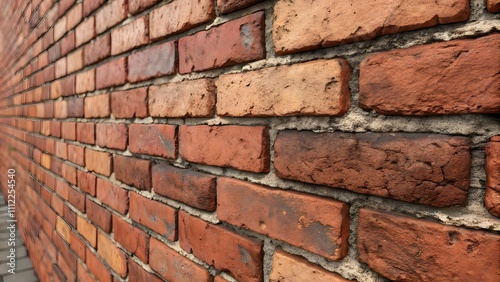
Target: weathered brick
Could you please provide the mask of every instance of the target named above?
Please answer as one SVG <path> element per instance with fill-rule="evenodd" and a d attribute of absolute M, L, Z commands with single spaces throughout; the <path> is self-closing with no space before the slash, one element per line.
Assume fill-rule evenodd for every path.
<path fill-rule="evenodd" d="M 98 231 L 98 245 L 97 249 L 98 253 L 109 265 L 115 272 L 123 278 L 127 275 L 127 259 L 125 253 L 121 250 L 109 239 L 102 233 Z"/>
<path fill-rule="evenodd" d="M 111 52 L 111 36 L 108 32 L 108 34 L 98 37 L 94 41 L 84 46 L 84 65 L 86 66 L 97 62 L 106 58 L 110 56 Z"/>
<path fill-rule="evenodd" d="M 97 181 L 97 194 L 96 196 L 101 202 L 122 214 L 126 214 L 128 209 L 128 191 L 104 179 L 98 178 Z"/>
<path fill-rule="evenodd" d="M 77 98 L 75 99 L 71 99 L 67 100 L 67 111 L 68 117 L 83 117 L 84 115 L 84 102 L 83 98 Z"/>
<path fill-rule="evenodd" d="M 123 58 L 116 59 L 112 61 L 100 66 L 96 68 L 96 89 L 109 88 L 107 87 L 117 86 L 125 83 L 127 76 L 126 57 L 121 57 Z"/>
<path fill-rule="evenodd" d="M 61 57 L 64 56 L 70 52 L 75 49 L 75 33 L 73 32 L 71 32 L 61 39 L 60 44 L 60 55 Z"/>
<path fill-rule="evenodd" d="M 128 0 L 128 7 L 130 14 L 134 15 L 143 10 L 155 4 L 161 0 Z"/>
<path fill-rule="evenodd" d="M 85 212 L 85 195 L 82 193 L 74 189 L 70 189 L 69 192 L 69 202 L 79 210 L 79 211 L 84 212 Z M 79 174 L 80 170 L 79 172 L 78 170 L 78 176 Z"/>
<path fill-rule="evenodd" d="M 75 35 L 75 39 L 76 47 L 80 46 L 85 43 L 86 43 L 95 37 L 95 26 L 94 28 L 95 21 L 95 17 L 93 16 L 88 18 L 84 21 L 76 28 Z"/>
<path fill-rule="evenodd" d="M 95 10 L 105 2 L 105 0 L 83 0 L 83 14 L 85 17 L 91 13 Z"/>
<path fill-rule="evenodd" d="M 133 54 L 128 57 L 128 81 L 135 82 L 147 79 L 175 73 L 176 69 L 176 50 L 175 43 L 173 41 L 154 46 L 139 52 Z"/>
<path fill-rule="evenodd" d="M 487 10 L 492 13 L 499 13 L 500 11 L 500 0 L 487 0 Z"/>
<path fill-rule="evenodd" d="M 63 37 L 63 36 L 66 32 L 66 22 L 67 18 L 66 17 L 62 17 L 55 23 L 54 28 L 54 41 L 57 41 Z"/>
<path fill-rule="evenodd" d="M 252 5 L 259 2 L 264 1 L 262 0 L 217 0 L 217 6 L 218 6 L 221 13 L 225 14 L 244 8 Z"/>
<path fill-rule="evenodd" d="M 95 144 L 95 124 L 93 123 L 77 123 L 77 140 L 80 142 L 90 144 Z"/>
<path fill-rule="evenodd" d="M 146 233 L 140 229 L 113 215 L 113 225 L 114 239 L 126 249 L 133 254 L 135 254 L 138 258 L 147 263 L 149 255 L 149 240 L 150 236 Z M 135 281 L 141 281 L 140 279 Z"/>
<path fill-rule="evenodd" d="M 76 140 L 76 123 L 74 122 L 62 122 L 61 127 L 61 134 L 63 139 L 70 140 Z"/>
<path fill-rule="evenodd" d="M 197 80 L 170 83 L 156 86 L 149 87 L 149 111 L 151 116 L 156 117 L 206 117 L 214 115 L 215 99 L 215 88 L 212 80 L 208 79 L 201 79 Z"/>
<path fill-rule="evenodd" d="M 493 215 L 500 217 L 500 135 L 492 138 L 490 142 L 486 145 L 485 149 L 486 153 L 486 184 L 485 205 L 489 212 Z"/>
<path fill-rule="evenodd" d="M 216 188 L 215 177 L 211 175 L 179 168 L 164 164 L 159 164 L 154 166 L 153 167 L 152 172 L 153 186 L 156 193 L 184 203 L 197 208 L 210 211 L 214 211 L 216 207 Z"/>
<path fill-rule="evenodd" d="M 500 78 L 497 74 L 499 69 L 499 63 L 491 58 L 500 57 L 500 34 L 493 35 L 471 40 L 458 40 L 421 46 L 400 50 L 395 50 L 377 54 L 369 57 L 362 62 L 360 68 L 360 90 L 359 105 L 366 110 L 374 110 L 382 114 L 397 115 L 425 115 L 448 114 L 487 113 L 500 113 L 500 97 L 499 93 Z"/>
<path fill-rule="evenodd" d="M 113 281 L 111 277 L 112 277 L 110 271 L 98 257 L 88 249 L 87 248 L 86 257 L 86 261 L 87 266 L 89 269 L 97 279 L 100 282 L 109 282 Z"/>
<path fill-rule="evenodd" d="M 68 150 L 68 159 L 72 162 L 81 166 L 84 166 L 85 164 L 84 152 L 85 148 L 77 145 L 69 144 L 68 147 L 67 152 Z"/>
<path fill-rule="evenodd" d="M 103 94 L 101 95 L 93 96 L 85 98 L 84 109 L 85 118 L 96 118 L 109 117 L 110 113 L 109 96 L 109 94 Z"/>
<path fill-rule="evenodd" d="M 80 234 L 89 242 L 91 246 L 95 248 L 96 247 L 97 239 L 96 235 L 97 230 L 96 229 L 92 223 L 87 221 L 87 220 L 79 216 L 78 215 L 77 222 L 77 229 Z"/>
<path fill-rule="evenodd" d="M 76 80 L 74 75 L 70 76 L 68 76 L 62 79 L 61 82 L 61 95 L 64 96 L 68 96 L 72 95 L 76 93 L 75 88 L 76 83 L 75 82 Z"/>
<path fill-rule="evenodd" d="M 137 19 L 132 22 L 111 31 L 111 54 L 116 55 L 127 51 L 134 48 L 148 43 L 148 36 L 147 17 L 142 17 Z"/>
<path fill-rule="evenodd" d="M 207 22 L 215 18 L 215 8 L 212 0 L 188 0 L 187 1 L 179 2 L 174 1 L 154 10 L 150 14 L 150 19 L 149 23 L 150 29 L 150 35 L 151 39 L 156 39 L 187 30 L 191 28 Z"/>
<path fill-rule="evenodd" d="M 177 150 L 176 141 L 176 125 L 154 124 L 131 124 L 129 136 L 130 140 L 130 152 L 140 154 L 145 154 L 164 157 L 166 158 L 175 159 Z"/>
<path fill-rule="evenodd" d="M 306 0 L 304 1 L 278 1 L 274 8 L 273 40 L 276 52 L 281 55 L 324 47 L 334 46 L 346 43 L 371 39 L 379 36 L 424 28 L 437 25 L 463 21 L 467 20 L 469 16 L 469 0 L 449 0 L 437 2 L 430 0 L 420 0 L 402 3 L 396 0 L 386 1 L 373 1 L 368 3 L 362 0 L 332 2 L 325 0 L 320 1 Z M 311 16 L 311 7 L 314 7 L 314 16 Z"/>
<path fill-rule="evenodd" d="M 79 49 L 67 55 L 67 73 L 69 74 L 81 69 L 82 69 L 83 65 L 83 49 Z"/>
<path fill-rule="evenodd" d="M 179 72 L 184 74 L 189 72 L 206 70 L 249 62 L 265 58 L 264 35 L 264 12 L 258 12 L 253 14 L 234 20 L 217 27 L 212 28 L 207 31 L 202 31 L 190 36 L 179 39 Z M 224 41 L 219 39 L 224 37 Z"/>
<path fill-rule="evenodd" d="M 129 118 L 138 117 L 143 118 L 148 116 L 147 102 L 147 88 L 137 88 L 132 90 L 112 92 L 111 95 L 111 112 L 115 118 Z"/>
<path fill-rule="evenodd" d="M 130 204 L 129 215 L 132 220 L 147 227 L 163 236 L 171 241 L 175 241 L 177 238 L 177 210 L 160 202 L 145 198 L 134 192 L 130 192 L 129 196 L 130 198 Z"/>
<path fill-rule="evenodd" d="M 144 268 L 136 263 L 132 260 L 128 260 L 129 277 L 129 281 L 140 281 L 157 282 L 161 282 L 163 281 L 152 273 L 147 272 Z"/>
<path fill-rule="evenodd" d="M 500 236 L 497 234 L 443 225 L 424 220 L 419 220 L 394 214 L 385 213 L 363 208 L 360 212 L 358 222 L 358 246 L 359 260 L 385 277 L 396 281 L 449 281 L 451 277 L 458 281 L 495 281 L 500 279 L 500 264 L 497 263 L 500 250 Z"/>
<path fill-rule="evenodd" d="M 343 282 L 352 281 L 344 278 L 338 274 L 330 272 L 316 265 L 311 263 L 305 259 L 297 256 L 292 255 L 280 250 L 276 250 L 273 256 L 272 265 L 272 270 L 269 278 L 269 282 L 289 281 L 320 281 Z"/>
<path fill-rule="evenodd" d="M 111 172 L 112 162 L 111 155 L 107 152 L 101 152 L 93 150 L 86 148 L 85 151 L 85 162 L 87 169 L 106 176 L 110 176 Z"/>
<path fill-rule="evenodd" d="M 82 19 L 83 6 L 82 3 L 77 3 L 72 9 L 68 11 L 67 16 L 67 29 L 69 30 L 75 27 L 79 24 Z"/>
<path fill-rule="evenodd" d="M 93 196 L 95 196 L 96 190 L 96 176 L 89 172 L 86 172 L 78 170 L 77 172 L 77 176 L 78 186 L 81 190 Z"/>
<path fill-rule="evenodd" d="M 191 253 L 202 260 L 212 265 L 219 270 L 227 270 L 231 272 L 237 280 L 252 281 L 261 281 L 263 273 L 263 255 L 262 242 L 242 236 L 223 227 L 207 223 L 201 219 L 192 216 L 183 211 L 179 212 L 179 238 L 181 247 L 186 251 Z M 219 243 L 224 241 L 224 245 Z M 151 258 L 150 261 L 155 261 Z"/>
<path fill-rule="evenodd" d="M 62 94 L 61 81 L 59 80 L 52 82 L 50 86 L 50 97 L 51 99 L 55 99 L 59 98 Z M 62 101 L 57 101 L 60 102 Z M 57 108 L 56 109 L 57 111 Z"/>
<path fill-rule="evenodd" d="M 57 217 L 56 230 L 59 235 L 69 244 L 70 240 L 71 227 L 60 217 Z"/>
<path fill-rule="evenodd" d="M 347 254 L 349 230 L 349 205 L 341 202 L 321 198 L 314 196 L 277 190 L 272 190 L 262 186 L 249 183 L 244 181 L 227 178 L 218 178 L 217 183 L 217 200 L 218 204 L 217 215 L 220 220 L 284 241 L 303 249 L 316 253 L 333 260 L 340 260 Z"/>
<path fill-rule="evenodd" d="M 67 72 L 67 66 L 66 57 L 63 57 L 55 62 L 55 78 L 59 78 L 65 76 Z M 56 86 L 57 85 L 53 86 L 56 87 Z M 58 94 L 53 94 L 56 95 Z"/>
<path fill-rule="evenodd" d="M 88 218 L 94 223 L 101 228 L 107 233 L 111 233 L 111 213 L 107 210 L 106 209 L 87 198 L 86 201 L 86 210 Z"/>
<path fill-rule="evenodd" d="M 150 255 L 150 262 L 151 268 L 157 272 L 168 281 L 183 281 L 187 282 L 192 281 L 203 281 L 207 282 L 212 281 L 212 277 L 207 269 L 197 264 L 173 250 L 155 238 L 151 238 Z"/>
<path fill-rule="evenodd" d="M 76 74 L 76 93 L 79 94 L 87 92 L 90 92 L 95 90 L 95 69 L 92 69 L 87 71 Z"/>
<path fill-rule="evenodd" d="M 78 234 L 74 232 L 71 232 L 70 237 L 70 246 L 71 248 L 77 255 L 79 257 L 83 260 L 85 260 L 85 252 L 86 248 L 85 244 L 82 239 L 81 240 Z"/>
<path fill-rule="evenodd" d="M 77 175 L 76 168 L 67 164 L 68 163 L 62 163 L 61 170 L 61 176 L 65 179 L 70 183 L 74 185 L 78 184 L 77 183 Z M 66 201 L 68 198 L 69 197 L 66 197 Z"/>
<path fill-rule="evenodd" d="M 115 0 L 106 5 L 99 9 L 95 16 L 96 20 L 95 21 L 96 33 L 99 34 L 103 32 L 109 28 L 117 24 L 127 18 L 127 5 L 125 0 Z"/>
<path fill-rule="evenodd" d="M 254 172 L 265 172 L 269 170 L 269 164 L 270 160 L 269 151 L 269 140 L 268 129 L 263 126 L 211 126 L 202 125 L 198 126 L 181 126 L 179 134 L 179 151 L 181 156 L 185 159 L 192 162 L 225 167 L 232 167 L 238 169 Z"/>
<path fill-rule="evenodd" d="M 109 148 L 123 150 L 127 147 L 128 134 L 128 130 L 126 124 L 106 123 L 96 123 L 96 145 Z"/>
<path fill-rule="evenodd" d="M 439 207 L 462 205 L 466 203 L 470 177 L 471 162 L 470 149 L 470 142 L 469 138 L 432 134 L 408 133 L 321 133 L 290 131 L 279 132 L 274 147 L 275 151 L 274 164 L 278 177 L 351 190 L 358 193 L 368 194 Z"/>
<path fill-rule="evenodd" d="M 319 60 L 305 63 L 268 68 L 250 72 L 222 75 L 217 82 L 217 113 L 222 116 L 272 116 L 295 115 L 327 115 L 338 116 L 346 113 L 350 105 L 350 96 L 349 87 L 350 71 L 346 60 Z"/>
<path fill-rule="evenodd" d="M 151 164 L 149 160 L 145 160 L 117 155 L 114 155 L 114 170 L 116 179 L 117 179 L 127 184 L 143 190 L 151 190 Z"/>

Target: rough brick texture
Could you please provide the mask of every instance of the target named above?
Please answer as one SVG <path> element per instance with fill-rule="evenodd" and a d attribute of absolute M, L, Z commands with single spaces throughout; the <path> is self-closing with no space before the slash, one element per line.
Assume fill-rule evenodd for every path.
<path fill-rule="evenodd" d="M 348 110 L 350 103 L 350 95 L 348 86 L 350 74 L 349 68 L 346 61 L 332 60 L 321 60 L 288 66 L 282 66 L 251 72 L 225 75 L 220 77 L 217 84 L 218 89 L 217 96 L 217 111 L 220 116 L 273 116 L 296 115 L 331 115 L 335 116 L 344 114 Z"/>
<path fill-rule="evenodd" d="M 146 88 L 140 88 L 126 91 L 116 91 L 111 94 L 111 111 L 115 118 L 119 118 L 146 117 L 148 113 L 147 106 L 147 92 Z"/>
<path fill-rule="evenodd" d="M 321 133 L 285 131 L 279 134 L 275 144 L 275 168 L 279 177 L 342 188 L 357 192 L 440 207 L 465 204 L 470 178 L 470 142 L 469 138 L 427 134 L 408 134 L 402 133 L 394 134 L 372 133 L 357 134 L 343 133 Z"/>
<path fill-rule="evenodd" d="M 486 152 L 486 188 L 485 203 L 486 207 L 491 214 L 500 217 L 500 135 L 492 138 L 485 148 Z"/>
<path fill-rule="evenodd" d="M 179 238 L 181 247 L 186 251 L 191 252 L 196 256 L 218 269 L 228 269 L 237 279 L 241 279 L 245 281 L 260 281 L 262 278 L 262 255 L 263 257 L 262 243 L 258 241 L 238 235 L 222 227 L 210 224 L 202 220 L 189 215 L 184 212 L 179 212 Z M 224 244 L 219 244 L 222 238 L 224 238 Z"/>
<path fill-rule="evenodd" d="M 358 246 L 359 260 L 391 280 L 410 281 L 449 281 L 450 277 L 462 281 L 472 280 L 485 281 L 494 281 L 500 279 L 500 266 L 497 262 L 500 249 L 500 238 L 497 234 L 448 226 L 398 215 L 385 213 L 363 208 L 360 212 L 358 229 L 359 233 Z"/>
<path fill-rule="evenodd" d="M 269 170 L 269 138 L 267 128 L 260 126 L 245 127 L 239 126 L 205 126 L 181 126 L 179 135 L 180 143 L 179 151 L 182 157 L 189 161 L 212 165 L 227 167 L 256 172 L 264 172 Z"/>
<path fill-rule="evenodd" d="M 472 113 L 500 113 L 500 77 L 498 73 L 500 65 L 497 60 L 491 59 L 500 57 L 500 34 L 495 34 L 478 39 L 468 40 L 456 40 L 445 43 L 439 43 L 405 49 L 386 52 L 370 56 L 361 63 L 360 70 L 360 106 L 367 110 L 374 110 L 382 114 L 397 115 L 461 114 Z"/>
<path fill-rule="evenodd" d="M 176 48 L 174 42 L 168 42 L 163 44 L 151 47 L 145 50 L 133 54 L 128 57 L 128 81 L 134 82 L 165 75 L 173 74 L 176 69 Z"/>
<path fill-rule="evenodd" d="M 419 0 L 410 2 L 390 1 L 373 1 L 369 3 L 362 0 L 332 2 L 325 0 L 317 1 L 305 0 L 303 1 L 279 1 L 274 8 L 273 39 L 277 53 L 282 54 L 338 45 L 351 42 L 371 39 L 377 36 L 396 33 L 423 28 L 436 25 L 463 21 L 469 18 L 469 0 L 449 0 L 437 2 L 430 0 Z M 310 10 L 314 6 L 314 12 Z M 315 16 L 311 17 L 312 12 Z"/>
<path fill-rule="evenodd" d="M 117 179 L 127 184 L 134 186 L 139 189 L 150 190 L 151 186 L 151 166 L 150 161 L 133 158 L 129 157 L 119 156 L 114 156 L 113 160 L 115 176 Z"/>
<path fill-rule="evenodd" d="M 117 29 L 114 29 L 111 33 L 111 54 L 114 55 L 119 54 L 135 47 L 146 44 L 148 42 L 147 21 L 147 17 L 142 17 L 132 22 Z"/>
<path fill-rule="evenodd" d="M 132 124 L 129 129 L 130 143 L 130 150 L 132 153 L 153 155 L 173 159 L 176 157 L 177 148 L 176 139 L 176 127 L 171 125 L 148 125 Z"/>
<path fill-rule="evenodd" d="M 187 73 L 195 71 L 199 71 L 238 64 L 253 61 L 264 58 L 264 12 L 257 12 L 257 13 L 232 21 L 206 31 L 199 32 L 194 35 L 187 37 L 183 37 L 179 42 L 179 69 L 180 73 Z"/>

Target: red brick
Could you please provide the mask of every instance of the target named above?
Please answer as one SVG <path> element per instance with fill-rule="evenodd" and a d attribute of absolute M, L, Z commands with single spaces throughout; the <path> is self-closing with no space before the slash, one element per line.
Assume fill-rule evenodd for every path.
<path fill-rule="evenodd" d="M 55 228 L 58 234 L 69 244 L 70 240 L 71 227 L 60 217 L 57 217 L 57 220 Z"/>
<path fill-rule="evenodd" d="M 117 155 L 114 158 L 114 170 L 116 179 L 133 186 L 139 189 L 146 190 L 151 190 L 151 164 L 149 160 L 145 160 Z"/>
<path fill-rule="evenodd" d="M 110 56 L 111 52 L 111 37 L 109 33 L 97 38 L 93 41 L 84 47 L 84 65 L 86 66 L 97 62 L 106 58 Z"/>
<path fill-rule="evenodd" d="M 85 212 L 85 195 L 82 193 L 74 189 L 69 189 L 69 202 L 74 206 L 80 211 L 83 212 Z M 78 176 L 80 175 L 80 171 L 78 171 Z"/>
<path fill-rule="evenodd" d="M 77 229 L 80 234 L 88 241 L 91 246 L 95 248 L 96 246 L 97 239 L 96 234 L 97 231 L 95 226 L 90 222 L 89 222 L 85 219 L 79 216 L 77 218 Z"/>
<path fill-rule="evenodd" d="M 500 97 L 499 92 L 500 78 L 497 74 L 500 66 L 497 61 L 490 59 L 500 57 L 500 34 L 493 35 L 471 40 L 457 40 L 448 42 L 419 46 L 407 49 L 390 51 L 370 56 L 361 63 L 360 70 L 360 90 L 359 105 L 366 110 L 374 110 L 382 114 L 397 115 L 425 115 L 448 114 L 487 113 L 500 113 Z"/>
<path fill-rule="evenodd" d="M 111 54 L 116 55 L 122 53 L 139 46 L 144 45 L 148 43 L 148 36 L 147 17 L 141 17 L 128 24 L 121 26 L 117 29 L 113 29 L 111 33 Z"/>
<path fill-rule="evenodd" d="M 127 127 L 125 124 L 103 123 L 96 123 L 96 145 L 103 147 L 111 148 L 116 149 L 123 150 L 127 147 L 127 143 L 128 133 Z"/>
<path fill-rule="evenodd" d="M 104 179 L 98 178 L 97 181 L 97 198 L 103 203 L 113 209 L 122 214 L 126 214 L 128 209 L 128 191 Z"/>
<path fill-rule="evenodd" d="M 153 274 L 146 271 L 144 268 L 133 261 L 129 259 L 128 263 L 129 273 L 129 281 L 140 281 L 157 282 L 161 282 L 163 281 Z"/>
<path fill-rule="evenodd" d="M 85 260 L 85 252 L 86 248 L 85 244 L 81 238 L 75 232 L 71 232 L 70 237 L 70 246 L 75 252 L 82 260 Z"/>
<path fill-rule="evenodd" d="M 341 202 L 298 193 L 278 190 L 272 190 L 262 186 L 249 183 L 244 181 L 227 178 L 219 178 L 217 182 L 217 199 L 218 203 L 217 214 L 218 218 L 233 225 L 239 226 L 291 244 L 333 260 L 340 260 L 347 254 L 349 230 L 349 205 Z"/>
<path fill-rule="evenodd" d="M 490 142 L 486 145 L 485 149 L 486 155 L 486 184 L 485 205 L 488 210 L 491 214 L 495 216 L 500 217 L 500 137 L 497 136 L 492 138 Z"/>
<path fill-rule="evenodd" d="M 176 141 L 176 125 L 153 124 L 149 125 L 141 124 L 131 124 L 129 129 L 130 143 L 130 152 L 140 154 L 145 154 L 164 157 L 166 158 L 175 159 L 177 150 Z"/>
<path fill-rule="evenodd" d="M 87 169 L 106 176 L 110 176 L 112 167 L 112 161 L 110 153 L 96 151 L 86 148 L 85 151 L 85 162 Z"/>
<path fill-rule="evenodd" d="M 182 281 L 186 282 L 195 281 L 204 281 L 209 282 L 213 281 L 211 276 L 208 270 L 185 257 L 175 251 L 156 239 L 152 237 L 151 242 L 150 264 L 152 269 L 159 273 L 162 277 L 168 281 Z"/>
<path fill-rule="evenodd" d="M 500 0 L 487 0 L 487 10 L 492 13 L 499 13 L 500 11 Z"/>
<path fill-rule="evenodd" d="M 117 217 L 118 216 L 113 216 L 113 227 L 114 239 L 126 249 L 133 254 L 143 261 L 147 263 L 149 254 L 149 240 L 150 236 L 138 228 Z M 140 279 L 135 281 L 141 281 Z"/>
<path fill-rule="evenodd" d="M 197 80 L 170 83 L 156 86 L 149 87 L 149 111 L 151 116 L 156 117 L 208 117 L 214 115 L 215 99 L 215 88 L 212 79 L 201 79 Z"/>
<path fill-rule="evenodd" d="M 237 280 L 252 281 L 261 281 L 263 273 L 263 255 L 262 242 L 245 237 L 230 231 L 226 228 L 210 224 L 200 219 L 181 211 L 179 214 L 179 238 L 181 247 L 186 251 L 191 253 L 202 260 L 210 264 L 219 270 L 227 270 L 231 272 Z M 224 241 L 224 245 L 219 243 Z M 150 261 L 155 261 L 151 258 Z"/>
<path fill-rule="evenodd" d="M 177 210 L 160 202 L 145 198 L 134 192 L 130 192 L 130 204 L 129 215 L 132 220 L 147 227 L 163 236 L 171 241 L 175 241 L 177 238 L 177 228 L 176 224 L 177 220 Z"/>
<path fill-rule="evenodd" d="M 82 282 L 94 282 L 95 280 L 85 268 L 84 268 L 82 263 L 80 263 L 78 264 L 77 277 L 77 281 Z"/>
<path fill-rule="evenodd" d="M 75 33 L 73 32 L 71 32 L 61 39 L 60 44 L 60 55 L 61 57 L 64 56 L 70 52 L 75 49 Z"/>
<path fill-rule="evenodd" d="M 84 149 L 85 151 L 84 147 L 83 147 L 76 145 L 69 144 L 68 147 L 68 159 L 72 162 L 81 166 L 85 166 Z"/>
<path fill-rule="evenodd" d="M 350 104 L 350 95 L 349 88 L 350 70 L 346 60 L 319 60 L 299 64 L 274 67 L 250 72 L 222 75 L 217 82 L 217 113 L 222 116 L 272 116 L 295 115 L 326 115 L 337 116 L 342 115 L 348 111 Z"/>
<path fill-rule="evenodd" d="M 87 266 L 89 269 L 97 279 L 98 281 L 103 282 L 110 282 L 112 281 L 112 277 L 110 272 L 108 269 L 100 259 L 88 249 L 87 248 L 86 258 L 86 262 Z"/>
<path fill-rule="evenodd" d="M 55 78 L 59 78 L 65 76 L 67 72 L 66 59 L 66 57 L 63 57 L 55 62 Z"/>
<path fill-rule="evenodd" d="M 96 89 L 109 88 L 107 87 L 117 86 L 125 83 L 127 76 L 126 61 L 126 57 L 123 57 L 107 63 L 96 68 Z M 112 73 L 114 75 L 108 75 Z"/>
<path fill-rule="evenodd" d="M 59 17 L 60 17 L 67 12 L 72 5 L 77 1 L 75 0 L 60 0 L 59 2 L 58 9 L 58 13 Z"/>
<path fill-rule="evenodd" d="M 372 39 L 379 36 L 424 28 L 437 25 L 463 21 L 467 20 L 469 16 L 469 0 L 449 0 L 437 2 L 429 0 L 420 0 L 402 3 L 396 0 L 386 1 L 372 1 L 368 3 L 362 0 L 350 1 L 338 1 L 333 3 L 326 0 L 318 1 L 308 0 L 306 1 L 280 1 L 274 7 L 273 39 L 275 51 L 281 55 L 324 47 L 336 46 L 346 43 Z M 311 16 L 311 7 L 314 7 L 314 16 Z"/>
<path fill-rule="evenodd" d="M 96 186 L 96 178 L 93 174 L 78 170 L 77 173 L 78 187 L 83 191 L 90 194 L 90 195 L 95 196 Z"/>
<path fill-rule="evenodd" d="M 87 92 L 90 92 L 95 90 L 95 69 L 92 69 L 87 71 L 78 73 L 76 76 L 76 93 L 79 94 Z"/>
<path fill-rule="evenodd" d="M 282 281 L 320 281 L 343 282 L 352 281 L 344 278 L 338 274 L 330 272 L 314 264 L 303 258 L 289 254 L 280 250 L 276 250 L 273 256 L 272 269 L 269 280 L 273 282 Z"/>
<path fill-rule="evenodd" d="M 67 18 L 66 17 L 62 17 L 55 23 L 54 28 L 54 41 L 57 41 L 63 37 L 67 30 L 66 27 L 66 22 Z"/>
<path fill-rule="evenodd" d="M 251 15 L 231 21 L 220 26 L 212 28 L 207 31 L 202 31 L 190 36 L 181 38 L 179 42 L 179 71 L 184 74 L 189 72 L 206 70 L 249 62 L 265 58 L 264 35 L 264 12 L 258 12 Z M 219 40 L 219 38 L 224 38 L 224 40 Z"/>
<path fill-rule="evenodd" d="M 76 99 L 71 99 L 67 100 L 67 109 L 68 117 L 83 117 L 84 115 L 84 102 L 83 98 L 78 98 Z"/>
<path fill-rule="evenodd" d="M 137 88 L 132 90 L 112 92 L 111 95 L 111 111 L 115 118 L 129 118 L 138 117 L 143 118 L 148 116 L 147 103 L 147 88 Z"/>
<path fill-rule="evenodd" d="M 105 2 L 105 0 L 83 0 L 83 12 L 84 18 L 95 10 Z"/>
<path fill-rule="evenodd" d="M 71 166 L 66 163 L 62 163 L 61 169 L 61 173 L 64 179 L 65 179 L 70 183 L 74 185 L 78 184 L 77 183 L 77 172 L 75 167 Z"/>
<path fill-rule="evenodd" d="M 82 69 L 83 65 L 83 49 L 79 49 L 67 55 L 67 70 L 68 74 L 76 71 Z"/>
<path fill-rule="evenodd" d="M 88 218 L 94 223 L 101 228 L 107 233 L 111 233 L 111 214 L 109 211 L 87 198 L 86 201 L 86 210 Z"/>
<path fill-rule="evenodd" d="M 180 155 L 188 161 L 223 167 L 227 167 L 254 172 L 265 172 L 269 171 L 269 142 L 268 129 L 263 126 L 211 126 L 201 125 L 199 126 L 181 126 L 179 136 L 179 145 Z"/>
<path fill-rule="evenodd" d="M 61 57 L 60 50 L 60 42 L 57 42 L 48 49 L 48 58 L 50 63 L 52 63 L 54 62 Z"/>
<path fill-rule="evenodd" d="M 98 253 L 110 266 L 115 272 L 123 278 L 127 275 L 127 259 L 125 253 L 118 248 L 115 244 L 102 233 L 98 231 L 98 245 L 97 249 Z"/>
<path fill-rule="evenodd" d="M 62 122 L 61 129 L 62 138 L 68 140 L 76 140 L 76 123 L 74 122 Z"/>
<path fill-rule="evenodd" d="M 56 156 L 62 159 L 67 159 L 67 144 L 65 143 L 60 141 L 56 141 L 55 144 L 55 156 Z"/>
<path fill-rule="evenodd" d="M 69 30 L 77 26 L 80 22 L 82 19 L 82 13 L 83 7 L 82 3 L 77 3 L 72 9 L 67 12 L 67 29 Z"/>
<path fill-rule="evenodd" d="M 75 39 L 76 47 L 80 46 L 95 37 L 95 17 L 93 16 L 88 18 L 84 21 L 76 28 L 75 33 Z"/>
<path fill-rule="evenodd" d="M 156 193 L 184 203 L 203 210 L 214 211 L 216 207 L 216 188 L 215 177 L 211 175 L 179 168 L 164 164 L 154 165 L 152 170 L 153 186 Z"/>
<path fill-rule="evenodd" d="M 469 138 L 432 134 L 408 133 L 320 133 L 292 131 L 279 132 L 274 147 L 275 151 L 274 164 L 278 177 L 351 190 L 358 193 L 368 194 L 439 207 L 462 205 L 466 203 L 470 177 L 471 162 L 470 149 L 470 142 Z"/>
<path fill-rule="evenodd" d="M 134 15 L 143 10 L 155 4 L 161 0 L 129 0 L 128 2 L 128 6 L 130 14 Z"/>
<path fill-rule="evenodd" d="M 245 8 L 259 2 L 264 1 L 262 0 L 217 0 L 217 6 L 218 6 L 221 13 L 226 14 L 240 9 Z"/>
<path fill-rule="evenodd" d="M 64 96 L 68 96 L 72 95 L 76 93 L 75 88 L 76 83 L 75 82 L 75 77 L 74 75 L 72 76 L 68 76 L 61 80 L 61 95 Z"/>
<path fill-rule="evenodd" d="M 178 2 L 174 1 L 154 10 L 150 14 L 150 35 L 151 39 L 156 39 L 187 30 L 191 28 L 207 22 L 215 18 L 215 10 L 213 1 L 209 0 L 187 0 L 189 1 Z"/>
<path fill-rule="evenodd" d="M 77 138 L 79 142 L 90 144 L 95 144 L 95 124 L 93 123 L 77 123 Z"/>
<path fill-rule="evenodd" d="M 117 24 L 127 18 L 127 5 L 125 0 L 115 0 L 106 5 L 99 9 L 95 16 L 96 20 L 96 32 L 99 34 L 103 32 L 109 28 Z"/>
<path fill-rule="evenodd" d="M 128 81 L 133 82 L 141 81 L 146 79 L 173 74 L 176 70 L 176 50 L 175 43 L 172 41 L 163 44 L 154 46 L 139 52 L 134 53 L 128 57 Z"/>
<path fill-rule="evenodd" d="M 497 263 L 500 250 L 500 238 L 498 234 L 443 225 L 424 220 L 419 220 L 394 214 L 384 213 L 368 209 L 361 209 L 358 222 L 358 246 L 359 260 L 385 277 L 392 280 L 417 281 L 450 281 L 450 277 L 458 281 L 496 281 L 500 279 L 500 264 Z"/>
<path fill-rule="evenodd" d="M 84 114 L 85 118 L 98 118 L 109 117 L 110 113 L 109 96 L 109 94 L 103 94 L 101 95 L 93 96 L 85 98 L 84 107 Z"/>
<path fill-rule="evenodd" d="M 62 94 L 61 81 L 59 80 L 51 83 L 50 88 L 50 97 L 51 99 L 55 99 L 59 98 Z M 57 102 L 61 102 L 63 101 L 59 101 Z M 56 106 L 56 110 L 57 112 L 57 108 Z"/>

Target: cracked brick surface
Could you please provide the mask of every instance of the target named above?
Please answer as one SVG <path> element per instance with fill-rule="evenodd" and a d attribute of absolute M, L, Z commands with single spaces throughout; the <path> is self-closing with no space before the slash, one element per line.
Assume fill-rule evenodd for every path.
<path fill-rule="evenodd" d="M 430 134 L 408 133 L 320 133 L 289 131 L 279 133 L 274 147 L 275 151 L 274 163 L 277 175 L 282 178 L 346 189 L 356 192 L 440 207 L 465 204 L 469 185 L 471 160 L 470 153 L 470 142 L 469 138 Z"/>

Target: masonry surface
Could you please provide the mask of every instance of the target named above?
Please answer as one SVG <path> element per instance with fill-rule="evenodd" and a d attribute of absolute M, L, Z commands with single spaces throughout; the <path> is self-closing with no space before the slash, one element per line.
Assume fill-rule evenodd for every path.
<path fill-rule="evenodd" d="M 4 194 L 8 191 L 7 171 L 15 168 L 18 227 L 40 281 L 282 281 L 500 281 L 500 0 L 420 0 L 416 1 L 366 0 L 166 0 L 4 0 L 0 5 L 0 186 Z"/>

